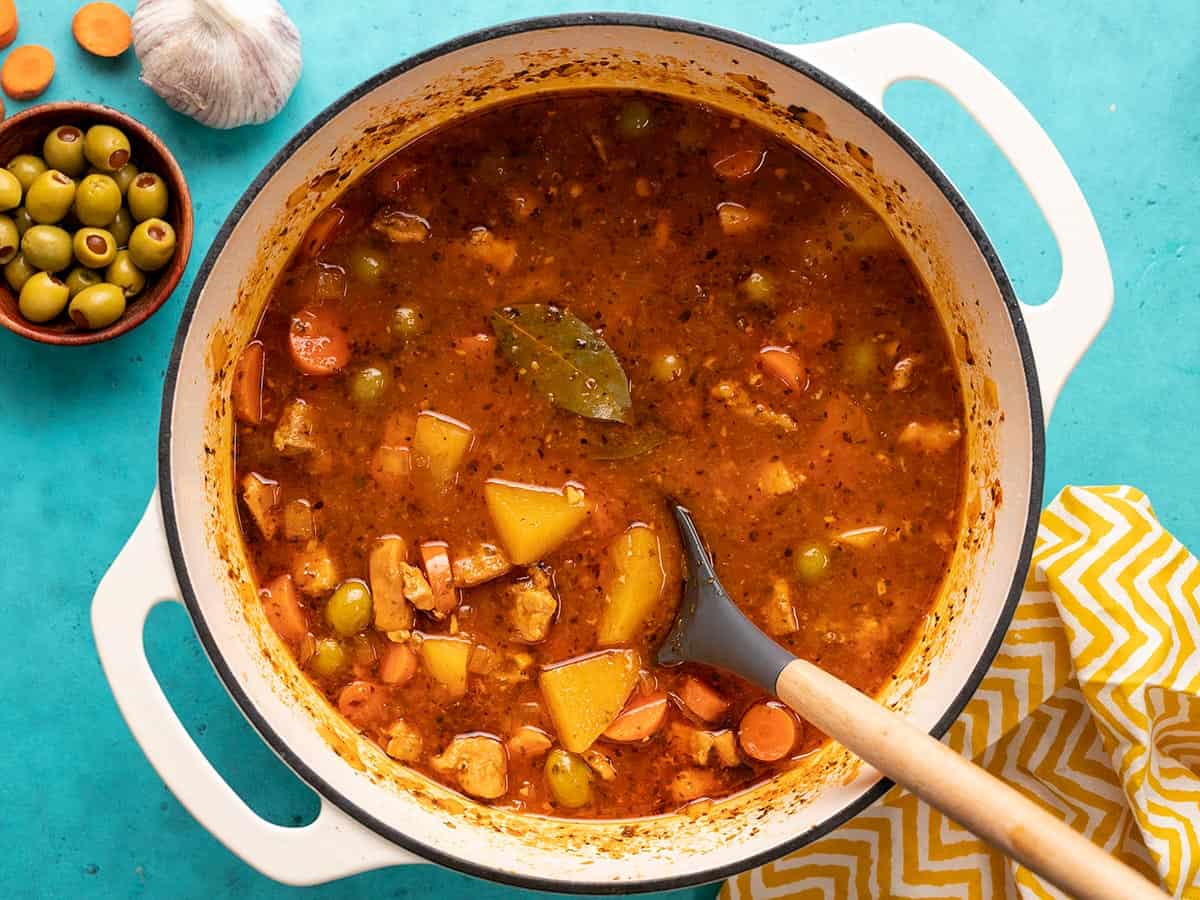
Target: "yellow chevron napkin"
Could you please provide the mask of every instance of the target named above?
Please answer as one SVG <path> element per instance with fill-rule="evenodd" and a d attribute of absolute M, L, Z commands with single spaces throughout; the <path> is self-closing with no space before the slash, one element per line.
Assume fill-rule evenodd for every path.
<path fill-rule="evenodd" d="M 1179 896 L 1200 898 L 1200 575 L 1200 563 L 1158 523 L 1147 497 L 1131 487 L 1066 488 L 1042 514 L 1031 573 L 1006 640 L 980 687 L 944 740 Z M 721 900 L 932 898 L 939 900 L 1062 897 L 1060 893 L 898 787 L 841 828 L 793 854 L 727 881 Z"/>

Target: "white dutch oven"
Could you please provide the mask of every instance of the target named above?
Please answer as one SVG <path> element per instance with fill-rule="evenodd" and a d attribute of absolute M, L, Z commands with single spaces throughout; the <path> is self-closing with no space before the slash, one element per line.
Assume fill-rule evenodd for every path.
<path fill-rule="evenodd" d="M 505 25 L 444 44 L 383 72 L 326 109 L 280 152 L 236 206 L 204 262 L 182 318 L 163 394 L 159 492 L 94 597 L 93 624 L 101 661 L 123 714 L 153 766 L 192 814 L 231 850 L 271 878 L 295 884 L 314 884 L 381 866 L 432 861 L 481 877 L 536 888 L 598 892 L 668 889 L 712 880 L 778 856 L 831 830 L 870 804 L 888 785 L 836 746 L 770 783 L 693 814 L 614 823 L 540 819 L 478 806 L 393 763 L 340 719 L 307 683 L 262 618 L 237 533 L 230 458 L 232 424 L 226 400 L 232 360 L 252 330 L 272 281 L 311 218 L 358 174 L 418 133 L 465 112 L 528 93 L 605 86 L 638 87 L 690 97 L 739 113 L 785 135 L 854 187 L 885 217 L 926 279 L 954 341 L 967 406 L 970 465 L 961 535 L 946 586 L 896 684 L 881 698 L 936 735 L 944 733 L 982 678 L 1005 632 L 1028 565 L 1042 490 L 1044 418 L 1074 364 L 1103 325 L 1112 304 L 1111 274 L 1097 228 L 1076 183 L 1050 140 L 1015 97 L 973 58 L 929 29 L 901 24 L 812 45 L 779 47 L 701 24 L 633 15 L 577 15 Z M 883 92 L 892 82 L 915 77 L 941 85 L 967 108 L 1007 155 L 1040 206 L 1062 250 L 1062 280 L 1053 298 L 1041 307 L 1022 307 L 976 218 L 933 162 L 881 110 Z M 268 824 L 243 804 L 198 750 L 169 706 L 144 658 L 143 621 L 154 604 L 182 597 L 219 676 L 242 711 L 278 755 L 322 797 L 314 823 L 295 829 Z"/>

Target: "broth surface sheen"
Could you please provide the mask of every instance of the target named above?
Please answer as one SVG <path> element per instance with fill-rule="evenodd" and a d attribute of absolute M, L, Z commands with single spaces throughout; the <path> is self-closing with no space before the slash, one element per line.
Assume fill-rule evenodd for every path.
<path fill-rule="evenodd" d="M 479 800 L 530 813 L 601 818 L 654 815 L 739 790 L 793 765 L 826 739 L 735 677 L 695 665 L 666 670 L 652 663 L 681 595 L 680 544 L 663 499 L 676 496 L 693 511 L 726 589 L 744 611 L 785 647 L 870 694 L 879 691 L 901 663 L 946 574 L 956 539 L 964 469 L 963 404 L 951 350 L 926 288 L 884 223 L 853 193 L 798 150 L 750 124 L 713 110 L 656 95 L 600 91 L 537 98 L 498 107 L 427 134 L 382 162 L 318 217 L 280 279 L 235 376 L 236 468 L 244 537 L 269 620 L 329 702 L 394 757 Z M 630 387 L 626 422 L 596 421 L 563 408 L 568 386 L 548 393 L 545 380 L 583 345 L 536 349 L 535 365 L 514 365 L 512 339 L 492 317 L 507 306 L 556 334 L 578 319 L 611 350 Z M 584 365 L 584 394 L 604 387 Z"/>

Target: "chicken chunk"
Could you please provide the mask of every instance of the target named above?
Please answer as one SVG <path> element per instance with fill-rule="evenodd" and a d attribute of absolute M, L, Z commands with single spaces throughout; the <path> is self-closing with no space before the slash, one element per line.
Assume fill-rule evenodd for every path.
<path fill-rule="evenodd" d="M 294 398 L 286 404 L 278 421 L 273 437 L 273 444 L 276 451 L 285 456 L 298 456 L 318 450 L 319 445 L 316 439 L 316 410 L 302 398 Z"/>
<path fill-rule="evenodd" d="M 458 555 L 453 559 L 452 568 L 455 587 L 464 588 L 474 587 L 499 577 L 511 570 L 512 566 L 500 547 L 487 543 L 482 543 L 463 554 Z"/>
<path fill-rule="evenodd" d="M 316 537 L 314 513 L 311 503 L 305 499 L 294 499 L 286 504 L 283 509 L 283 528 L 284 536 L 288 541 L 305 542 Z"/>
<path fill-rule="evenodd" d="M 762 465 L 758 473 L 757 485 L 760 492 L 771 497 L 783 496 L 796 490 L 804 479 L 803 475 L 795 476 L 781 460 L 770 460 Z"/>
<path fill-rule="evenodd" d="M 413 614 L 406 592 L 409 584 L 405 569 L 417 570 L 407 563 L 407 544 L 403 538 L 395 535 L 387 535 L 379 539 L 371 549 L 368 564 L 370 585 L 373 597 L 374 628 L 386 632 L 400 631 L 412 628 Z"/>
<path fill-rule="evenodd" d="M 796 632 L 799 627 L 798 617 L 792 602 L 791 592 L 788 582 L 782 578 L 775 578 L 772 582 L 771 596 L 763 606 L 763 616 L 766 629 L 771 636 L 782 636 Z"/>
<path fill-rule="evenodd" d="M 393 243 L 418 243 L 427 240 L 431 232 L 429 222 L 420 215 L 388 206 L 376 213 L 371 222 L 371 229 Z"/>
<path fill-rule="evenodd" d="M 740 417 L 748 419 L 753 423 L 776 427 L 786 432 L 796 431 L 798 426 L 792 417 L 784 413 L 775 412 L 764 404 L 753 401 L 745 389 L 733 381 L 722 381 L 712 388 L 711 395 L 716 399 L 721 401 Z"/>
<path fill-rule="evenodd" d="M 913 421 L 907 424 L 899 435 L 898 442 L 901 446 L 909 447 L 923 453 L 941 453 L 947 451 L 961 439 L 961 430 L 957 424 L 942 421 L 924 422 Z"/>
<path fill-rule="evenodd" d="M 504 746 L 498 739 L 489 736 L 474 735 L 455 737 L 442 754 L 430 759 L 430 765 L 441 774 L 454 774 L 461 789 L 469 795 L 487 800 L 499 798 L 507 792 L 507 756 Z"/>
<path fill-rule="evenodd" d="M 681 722 L 672 722 L 668 734 L 668 743 L 678 753 L 697 765 L 706 766 L 735 767 L 742 763 L 736 747 L 736 738 L 731 730 L 712 732 L 698 729 Z"/>
<path fill-rule="evenodd" d="M 384 729 L 384 733 L 388 738 L 386 750 L 389 756 L 399 761 L 411 763 L 417 761 L 421 758 L 423 747 L 423 741 L 420 733 L 401 718 Z"/>
<path fill-rule="evenodd" d="M 552 620 L 557 610 L 557 601 L 550 589 L 550 578 L 542 568 L 531 568 L 527 577 L 516 582 L 509 588 L 509 598 L 511 602 L 510 618 L 521 639 L 529 643 L 535 643 L 545 639 Z"/>
<path fill-rule="evenodd" d="M 765 221 L 765 217 L 761 212 L 747 208 L 735 202 L 721 202 L 717 209 L 719 222 L 724 234 L 732 236 L 747 233 L 760 227 Z"/>
<path fill-rule="evenodd" d="M 507 743 L 508 752 L 533 759 L 539 757 L 549 751 L 552 746 L 552 739 L 542 729 L 529 725 L 524 725 L 517 729 L 510 737 Z"/>
<path fill-rule="evenodd" d="M 265 539 L 272 540 L 278 531 L 277 513 L 280 501 L 281 489 L 279 483 L 255 472 L 250 472 L 242 480 L 242 498 L 256 526 Z"/>
<path fill-rule="evenodd" d="M 512 267 L 517 257 L 517 245 L 515 241 L 498 239 L 489 229 L 482 227 L 473 228 L 464 246 L 464 251 L 468 257 L 484 264 L 495 271 L 502 274 L 508 272 Z"/>
<path fill-rule="evenodd" d="M 325 546 L 316 542 L 310 542 L 303 551 L 297 553 L 293 559 L 292 574 L 296 587 L 304 594 L 315 596 L 330 592 L 337 584 L 339 579 L 336 564 Z"/>
<path fill-rule="evenodd" d="M 401 577 L 403 581 L 403 595 L 414 608 L 426 611 L 432 610 L 436 604 L 433 589 L 419 568 L 404 561 L 399 566 Z"/>
<path fill-rule="evenodd" d="M 676 803 L 686 803 L 707 796 L 721 792 L 722 788 L 716 775 L 707 769 L 688 768 L 678 772 L 669 785 L 669 792 Z"/>
<path fill-rule="evenodd" d="M 610 757 L 602 751 L 594 747 L 583 752 L 583 757 L 589 768 L 604 781 L 613 781 L 616 777 L 617 771 Z"/>
<path fill-rule="evenodd" d="M 908 390 L 911 386 L 912 376 L 921 358 L 917 355 L 906 356 L 895 363 L 889 377 L 889 391 L 898 392 Z"/>

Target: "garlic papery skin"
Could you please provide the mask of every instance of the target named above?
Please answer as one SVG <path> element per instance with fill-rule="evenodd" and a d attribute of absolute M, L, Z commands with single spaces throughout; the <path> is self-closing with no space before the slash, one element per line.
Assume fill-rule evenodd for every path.
<path fill-rule="evenodd" d="M 300 76 L 302 65 L 300 32 L 276 0 L 139 0 L 132 19 L 133 44 L 142 68 L 141 80 L 175 109 L 210 127 L 225 129 L 247 124 L 259 124 L 272 118 L 283 108 Z"/>

